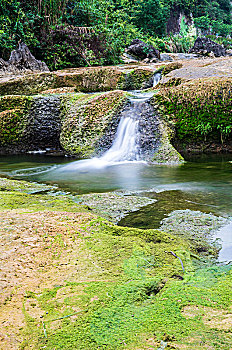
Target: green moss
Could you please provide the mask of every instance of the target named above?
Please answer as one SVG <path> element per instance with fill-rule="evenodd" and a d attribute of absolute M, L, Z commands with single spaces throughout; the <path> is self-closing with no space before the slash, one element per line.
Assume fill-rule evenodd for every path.
<path fill-rule="evenodd" d="M 168 87 L 177 86 L 183 83 L 185 81 L 181 78 L 173 78 L 175 77 L 168 79 L 168 81 L 164 82 L 162 80 L 162 87 Z"/>
<path fill-rule="evenodd" d="M 18 94 L 28 95 L 35 94 L 49 88 L 53 88 L 55 84 L 55 77 L 53 73 L 49 73 L 45 72 L 47 73 L 36 73 L 27 75 L 0 83 L 0 95 L 20 95 Z"/>
<path fill-rule="evenodd" d="M 158 349 L 163 343 L 168 348 L 177 348 L 184 345 L 186 349 L 201 349 L 202 345 L 213 350 L 230 350 L 232 338 L 231 332 L 220 329 L 225 312 L 225 321 L 231 307 L 232 293 L 232 270 L 230 265 L 214 266 L 198 266 L 191 258 L 192 254 L 189 243 L 183 239 L 158 230 L 145 230 L 116 226 L 101 218 L 89 214 L 88 219 L 78 224 L 77 229 L 81 234 L 76 235 L 74 229 L 72 249 L 65 249 L 63 241 L 59 241 L 59 257 L 53 257 L 52 265 L 58 267 L 52 271 L 60 282 L 59 262 L 67 261 L 76 268 L 59 284 L 41 291 L 40 289 L 29 290 L 24 293 L 24 303 L 23 312 L 26 325 L 21 331 L 23 341 L 20 345 L 21 349 L 34 349 L 63 350 L 72 349 L 89 350 L 102 349 L 113 350 Z M 0 194 L 0 209 L 24 209 L 28 211 L 57 210 L 74 212 L 83 210 L 66 196 L 54 197 L 47 195 L 34 195 L 20 192 L 31 189 L 32 184 L 27 186 L 25 182 L 21 182 L 2 179 L 1 187 L 5 190 Z M 171 252 L 176 253 L 181 259 L 185 269 L 184 273 L 179 259 L 175 258 Z M 213 318 L 213 323 L 207 323 L 208 319 L 218 312 L 219 316 Z M 61 222 L 65 224 L 65 215 Z M 29 302 L 30 308 L 24 307 Z"/>
<path fill-rule="evenodd" d="M 112 92 L 90 95 L 79 94 L 64 98 L 62 103 L 63 113 L 60 139 L 62 147 L 70 154 L 75 154 L 84 157 L 88 157 L 94 154 L 97 143 L 103 135 L 107 127 L 115 115 L 120 109 L 126 101 L 126 94 L 120 91 L 112 91 Z"/>
<path fill-rule="evenodd" d="M 38 211 L 42 210 L 53 211 L 67 211 L 71 212 L 88 211 L 84 206 L 80 206 L 73 202 L 73 200 L 65 196 L 59 197 L 52 196 L 46 195 L 20 193 L 13 191 L 8 191 L 6 192 L 0 192 L 0 206 L 1 210 L 18 209 L 26 209 L 29 211 Z"/>
<path fill-rule="evenodd" d="M 160 66 L 155 72 L 154 74 L 157 73 L 162 72 L 163 77 L 164 76 L 171 72 L 171 71 L 182 68 L 183 64 L 182 64 L 178 62 L 173 62 L 175 63 L 171 63 L 164 65 Z"/>
<path fill-rule="evenodd" d="M 177 139 L 186 142 L 199 142 L 206 141 L 223 142 L 232 133 L 231 100 L 231 78 L 215 78 L 213 79 L 200 79 L 196 81 L 184 83 L 174 88 L 162 88 L 155 98 L 157 104 L 159 104 L 161 112 L 175 122 Z"/>
<path fill-rule="evenodd" d="M 86 68 L 80 68 L 70 69 L 52 72 L 47 72 L 30 74 L 0 83 L 0 95 L 14 95 L 18 94 L 29 95 L 36 94 L 52 89 L 74 87 L 76 92 L 90 92 L 109 91 L 117 89 L 138 89 L 143 88 L 144 84 L 146 84 L 153 75 L 151 70 L 144 68 L 137 68 L 129 72 L 119 67 L 90 67 Z"/>
<path fill-rule="evenodd" d="M 95 68 L 83 70 L 82 74 L 79 75 L 75 81 L 76 91 L 88 92 L 107 91 L 113 90 L 117 88 L 117 84 L 119 79 L 122 74 L 122 72 L 121 72 L 116 69 L 109 67 L 106 68 L 102 67 L 100 68 Z"/>
<path fill-rule="evenodd" d="M 53 186 L 29 182 L 20 180 L 21 181 L 4 178 L 0 178 L 0 191 L 10 191 L 25 192 L 29 194 L 34 193 L 50 191 L 57 189 L 55 186 Z"/>
<path fill-rule="evenodd" d="M 232 271 L 229 266 L 213 267 L 202 267 L 194 272 L 188 249 L 188 245 L 181 240 L 157 230 L 150 230 L 149 234 L 144 230 L 140 230 L 117 227 L 99 219 L 94 219 L 86 229 L 88 233 L 79 249 L 78 257 L 87 255 L 85 270 L 87 276 L 91 273 L 91 281 L 79 282 L 67 282 L 62 285 L 34 296 L 44 312 L 43 320 L 46 327 L 47 339 L 45 339 L 42 327 L 36 327 L 25 337 L 36 341 L 33 348 L 41 348 L 46 345 L 47 349 L 107 349 L 113 350 L 120 349 L 147 349 L 148 339 L 152 339 L 153 347 L 158 348 L 163 340 L 170 347 L 191 343 L 188 349 L 197 348 L 192 344 L 199 344 L 203 342 L 215 349 L 230 350 L 231 334 L 212 328 L 202 321 L 207 307 L 216 310 L 226 309 L 231 306 L 232 291 L 231 284 Z M 184 275 L 179 261 L 168 253 L 171 249 L 181 258 L 186 269 L 183 282 L 170 277 Z M 182 310 L 187 306 L 202 308 L 202 316 L 197 310 L 196 317 L 186 317 Z M 62 318 L 57 324 L 56 318 Z"/>
<path fill-rule="evenodd" d="M 144 88 L 149 81 L 153 77 L 154 73 L 153 71 L 147 69 L 137 68 L 127 72 L 126 70 L 124 73 L 121 77 L 118 83 L 118 88 L 125 90 L 135 90 Z"/>
<path fill-rule="evenodd" d="M 11 145 L 19 143 L 23 139 L 24 135 L 24 131 L 25 131 L 28 124 L 28 111 L 30 107 L 31 101 L 31 97 L 21 96 L 6 96 L 4 97 L 0 97 L 0 145 Z"/>

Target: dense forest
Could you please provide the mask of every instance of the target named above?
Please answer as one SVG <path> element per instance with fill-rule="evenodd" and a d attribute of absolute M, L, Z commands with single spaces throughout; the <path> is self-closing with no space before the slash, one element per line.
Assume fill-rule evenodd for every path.
<path fill-rule="evenodd" d="M 194 40 L 193 36 L 189 35 L 190 23 L 201 31 L 201 33 L 208 34 L 222 42 L 227 36 L 227 45 L 230 41 L 228 37 L 232 31 L 231 10 L 231 4 L 230 0 L 108 0 L 33 0 L 29 1 L 21 0 L 0 0 L 0 56 L 4 59 L 8 59 L 11 50 L 15 48 L 19 40 L 25 41 L 37 58 L 44 60 L 48 65 L 50 69 L 55 69 L 79 66 L 115 64 L 120 62 L 120 55 L 133 38 L 140 38 L 164 52 L 187 51 Z M 179 29 L 172 25 L 180 18 L 180 14 L 184 16 Z"/>

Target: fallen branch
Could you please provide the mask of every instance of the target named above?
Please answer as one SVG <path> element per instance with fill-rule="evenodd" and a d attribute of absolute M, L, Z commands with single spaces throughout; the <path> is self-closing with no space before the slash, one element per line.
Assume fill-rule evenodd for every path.
<path fill-rule="evenodd" d="M 185 271 L 184 266 L 182 261 L 180 257 L 175 254 L 175 253 L 171 251 L 167 253 L 171 253 L 174 257 L 179 259 L 184 273 Z"/>

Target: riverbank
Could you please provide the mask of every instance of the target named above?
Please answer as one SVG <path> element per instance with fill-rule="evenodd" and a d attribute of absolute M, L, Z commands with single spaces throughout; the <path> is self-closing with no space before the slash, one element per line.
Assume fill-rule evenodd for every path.
<path fill-rule="evenodd" d="M 204 261 L 186 238 L 152 229 L 144 230 L 117 226 L 96 215 L 89 205 L 85 206 L 76 203 L 68 196 L 54 195 L 55 187 L 5 179 L 1 178 L 1 230 L 2 266 L 1 341 L 1 349 L 33 349 L 46 348 L 69 349 L 74 347 L 80 349 L 156 349 L 164 347 L 178 349 L 195 349 L 206 348 L 230 350 L 231 341 L 231 265 L 212 265 Z"/>

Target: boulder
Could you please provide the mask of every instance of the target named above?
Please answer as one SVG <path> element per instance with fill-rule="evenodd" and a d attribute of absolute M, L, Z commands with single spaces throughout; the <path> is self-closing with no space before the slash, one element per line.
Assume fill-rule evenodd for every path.
<path fill-rule="evenodd" d="M 16 75 L 26 71 L 37 72 L 48 72 L 49 70 L 47 66 L 44 62 L 41 61 L 36 59 L 31 53 L 29 49 L 25 43 L 21 42 L 19 42 L 18 49 L 12 51 L 10 57 L 8 61 L 4 61 L 1 57 L 0 60 L 0 71 L 1 75 L 14 74 Z"/>
<path fill-rule="evenodd" d="M 134 39 L 126 50 L 127 53 L 132 55 L 141 60 L 143 60 L 147 58 L 151 60 L 154 59 L 160 59 L 160 52 L 151 45 L 147 44 L 144 42 L 138 39 Z"/>
<path fill-rule="evenodd" d="M 165 53 L 161 53 L 160 56 L 160 60 L 163 61 L 173 61 L 173 59 L 170 55 Z"/>
<path fill-rule="evenodd" d="M 189 53 L 194 53 L 206 56 L 207 54 L 207 56 L 213 53 L 215 57 L 226 56 L 226 52 L 225 48 L 221 45 L 215 42 L 208 38 L 202 37 L 203 38 L 198 37 L 195 42 L 193 47 L 189 50 Z"/>

